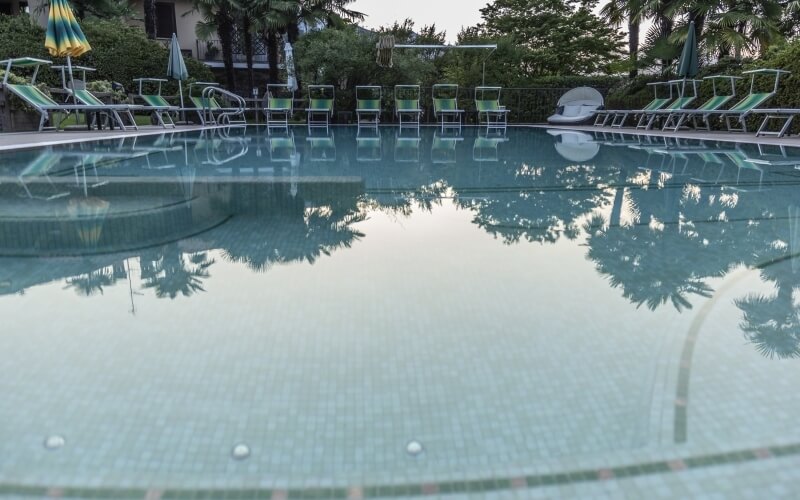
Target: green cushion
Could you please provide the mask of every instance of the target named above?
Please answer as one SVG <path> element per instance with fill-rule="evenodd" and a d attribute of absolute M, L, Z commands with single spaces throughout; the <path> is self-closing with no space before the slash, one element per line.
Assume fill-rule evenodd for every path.
<path fill-rule="evenodd" d="M 293 103 L 293 98 L 269 98 L 268 103 L 270 110 L 288 110 L 292 109 Z"/>
<path fill-rule="evenodd" d="M 381 107 L 380 100 L 376 99 L 368 99 L 364 100 L 360 98 L 357 102 L 357 110 L 376 111 L 380 111 Z"/>
<path fill-rule="evenodd" d="M 153 107 L 171 107 L 169 103 L 160 95 L 141 95 L 140 97 L 144 100 L 147 105 Z"/>
<path fill-rule="evenodd" d="M 704 111 L 713 111 L 718 109 L 730 100 L 733 96 L 714 96 L 707 101 L 701 106 L 697 109 Z"/>
<path fill-rule="evenodd" d="M 491 111 L 496 111 L 500 110 L 500 105 L 498 100 L 475 100 L 476 109 L 480 112 Z"/>
<path fill-rule="evenodd" d="M 105 106 L 106 104 L 104 103 L 90 92 L 84 89 L 82 89 L 73 91 L 73 93 L 77 99 L 82 104 L 89 106 Z"/>
<path fill-rule="evenodd" d="M 757 107 L 763 103 L 773 95 L 772 93 L 761 93 L 757 94 L 750 94 L 728 110 L 734 112 L 747 112 Z"/>
<path fill-rule="evenodd" d="M 452 98 L 448 99 L 443 98 L 441 99 L 434 99 L 434 109 L 436 113 L 443 111 L 457 111 L 457 104 L 456 99 Z"/>
<path fill-rule="evenodd" d="M 645 111 L 652 111 L 659 110 L 665 107 L 667 104 L 671 102 L 671 98 L 657 98 L 652 101 L 645 107 L 642 109 Z"/>
<path fill-rule="evenodd" d="M 7 84 L 7 87 L 14 93 L 29 103 L 41 108 L 57 108 L 58 104 L 34 86 L 30 85 L 25 85 Z"/>
<path fill-rule="evenodd" d="M 309 108 L 315 110 L 329 111 L 332 112 L 334 103 L 333 104 L 333 99 L 310 99 Z"/>
<path fill-rule="evenodd" d="M 399 111 L 405 111 L 403 110 L 414 111 L 419 110 L 419 101 L 412 99 L 396 99 L 395 102 L 396 109 Z"/>
<path fill-rule="evenodd" d="M 203 109 L 217 109 L 221 108 L 220 104 L 219 104 L 214 97 L 208 98 L 192 96 L 191 99 L 195 107 Z"/>
<path fill-rule="evenodd" d="M 681 110 L 685 108 L 690 103 L 695 100 L 695 96 L 689 96 L 683 97 L 677 99 L 664 108 L 666 110 Z"/>

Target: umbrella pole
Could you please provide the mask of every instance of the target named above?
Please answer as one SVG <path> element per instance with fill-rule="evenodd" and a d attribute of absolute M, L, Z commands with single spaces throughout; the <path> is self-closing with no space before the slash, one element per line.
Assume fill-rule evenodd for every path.
<path fill-rule="evenodd" d="M 75 89 L 73 72 L 71 62 L 71 56 L 68 55 L 66 59 L 71 91 L 73 100 L 73 104 L 77 105 L 77 98 L 75 93 Z M 79 114 L 76 110 L 75 115 L 76 119 L 76 123 L 79 123 Z"/>
<path fill-rule="evenodd" d="M 181 119 L 182 123 L 186 123 L 185 117 L 185 113 L 184 98 L 182 90 L 182 81 L 178 79 L 179 87 L 179 91 L 181 110 Z"/>

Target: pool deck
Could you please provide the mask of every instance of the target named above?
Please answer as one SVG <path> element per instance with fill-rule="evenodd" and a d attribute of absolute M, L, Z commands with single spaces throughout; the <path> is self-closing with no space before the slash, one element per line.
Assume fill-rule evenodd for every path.
<path fill-rule="evenodd" d="M 206 127 L 199 125 L 195 126 L 180 126 L 175 129 L 166 129 L 155 126 L 140 127 L 139 131 L 92 131 L 80 130 L 10 133 L 0 133 L 0 151 L 6 151 L 99 140 L 139 136 L 156 135 L 165 133 L 195 131 L 220 127 Z M 591 125 L 577 126 L 554 126 L 543 124 L 533 124 L 531 125 L 513 125 L 509 127 L 525 127 L 594 133 L 598 132 L 657 137 L 667 137 L 694 140 L 727 142 L 751 144 L 755 143 L 781 146 L 800 147 L 800 136 L 774 137 L 755 137 L 754 132 L 742 133 L 733 133 L 722 131 L 704 131 L 686 130 L 678 132 L 668 132 L 657 130 L 647 131 L 627 128 L 596 127 Z M 433 127 L 438 125 L 424 125 Z"/>

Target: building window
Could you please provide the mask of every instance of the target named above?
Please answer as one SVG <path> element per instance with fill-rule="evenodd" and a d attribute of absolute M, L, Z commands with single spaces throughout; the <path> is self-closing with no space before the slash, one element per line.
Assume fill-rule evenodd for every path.
<path fill-rule="evenodd" d="M 0 3 L 0 14 L 8 15 L 12 15 L 12 8 L 11 3 L 7 3 L 3 2 L 4 3 Z"/>
<path fill-rule="evenodd" d="M 171 38 L 173 33 L 176 33 L 176 22 L 175 7 L 174 3 L 162 2 L 155 2 L 156 24 L 156 38 Z"/>

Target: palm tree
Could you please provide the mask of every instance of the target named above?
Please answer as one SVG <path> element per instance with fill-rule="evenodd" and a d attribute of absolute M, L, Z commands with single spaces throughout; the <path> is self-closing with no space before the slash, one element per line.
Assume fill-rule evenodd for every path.
<path fill-rule="evenodd" d="M 149 39 L 155 39 L 157 32 L 156 25 L 157 27 L 157 22 L 155 0 L 144 0 L 143 3 L 145 33 Z"/>
<path fill-rule="evenodd" d="M 627 21 L 628 29 L 629 59 L 631 67 L 629 73 L 629 78 L 635 78 L 638 74 L 638 57 L 640 41 L 640 29 L 642 12 L 642 0 L 610 0 L 601 10 L 601 15 L 605 17 L 612 23 L 616 25 L 621 25 Z"/>
<path fill-rule="evenodd" d="M 198 23 L 196 27 L 196 35 L 203 40 L 207 40 L 216 33 L 219 37 L 225 72 L 226 86 L 231 90 L 235 90 L 236 86 L 233 58 L 234 18 L 234 12 L 235 4 L 230 0 L 193 0 L 193 10 L 200 13 L 203 17 L 203 21 Z"/>

